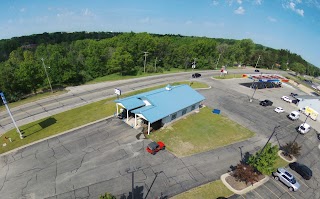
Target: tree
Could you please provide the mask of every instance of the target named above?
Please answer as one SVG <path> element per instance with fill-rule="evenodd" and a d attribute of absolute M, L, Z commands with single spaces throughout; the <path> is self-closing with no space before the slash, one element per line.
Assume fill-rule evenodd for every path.
<path fill-rule="evenodd" d="M 242 181 L 246 183 L 246 184 L 250 183 L 253 184 L 253 183 L 258 181 L 258 174 L 256 173 L 254 168 L 250 165 L 242 163 L 239 163 L 236 167 L 236 168 L 232 174 L 232 176 L 236 178 L 238 181 Z"/>
<path fill-rule="evenodd" d="M 297 75 L 298 74 L 305 74 L 306 68 L 303 64 L 296 62 L 293 63 L 289 65 L 291 70 L 295 71 Z"/>
<path fill-rule="evenodd" d="M 290 143 L 285 143 L 287 144 L 283 147 L 283 151 L 286 153 L 284 154 L 292 158 L 292 156 L 298 156 L 300 155 L 301 147 L 297 142 L 288 142 Z"/>
<path fill-rule="evenodd" d="M 117 198 L 109 193 L 105 193 L 105 194 L 100 196 L 100 199 L 115 199 Z"/>
<path fill-rule="evenodd" d="M 119 73 L 122 75 L 129 75 L 135 73 L 134 64 L 132 57 L 129 52 L 125 51 L 122 47 L 118 47 L 112 56 L 109 65 L 109 73 Z"/>
<path fill-rule="evenodd" d="M 266 175 L 270 175 L 275 169 L 273 166 L 278 156 L 277 153 L 279 149 L 278 150 L 278 146 L 272 146 L 271 143 L 268 143 L 265 148 L 261 153 L 260 149 L 256 154 L 249 157 L 248 164 L 252 166 L 261 173 Z"/>

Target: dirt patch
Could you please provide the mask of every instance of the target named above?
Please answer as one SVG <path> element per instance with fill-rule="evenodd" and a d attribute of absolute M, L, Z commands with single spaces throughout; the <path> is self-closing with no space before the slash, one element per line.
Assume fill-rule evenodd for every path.
<path fill-rule="evenodd" d="M 249 183 L 250 184 L 246 184 L 246 183 L 241 181 L 237 181 L 233 176 L 227 176 L 229 177 L 225 177 L 227 178 L 225 179 L 228 184 L 234 189 L 239 191 L 244 189 L 250 186 L 253 186 Z M 265 176 L 263 175 L 259 175 L 258 177 L 258 181 L 259 181 L 265 178 Z"/>

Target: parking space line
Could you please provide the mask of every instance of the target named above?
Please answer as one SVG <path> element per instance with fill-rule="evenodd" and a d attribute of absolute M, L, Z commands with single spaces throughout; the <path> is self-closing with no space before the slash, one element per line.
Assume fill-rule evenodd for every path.
<path fill-rule="evenodd" d="M 252 190 L 261 198 L 264 199 L 256 190 Z"/>
<path fill-rule="evenodd" d="M 279 181 L 277 181 L 274 179 L 272 180 L 271 181 L 276 183 L 277 185 L 278 186 L 279 186 L 293 198 L 297 199 L 290 193 L 290 192 L 288 188 L 286 189 L 282 186 L 287 186 L 283 184 Z"/>
<path fill-rule="evenodd" d="M 277 195 L 270 189 L 265 185 L 263 183 L 264 188 L 265 187 L 278 198 L 281 198 Z"/>
<path fill-rule="evenodd" d="M 304 181 L 304 179 L 296 176 L 294 177 L 300 180 L 298 181 L 301 182 L 306 186 L 309 188 L 310 188 Z"/>
<path fill-rule="evenodd" d="M 247 199 L 242 195 L 240 196 L 245 199 Z"/>

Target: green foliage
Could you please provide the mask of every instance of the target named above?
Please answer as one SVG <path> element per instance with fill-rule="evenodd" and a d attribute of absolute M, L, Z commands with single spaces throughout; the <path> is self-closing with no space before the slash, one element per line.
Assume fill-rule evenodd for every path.
<path fill-rule="evenodd" d="M 275 162 L 277 159 L 278 146 L 272 146 L 269 142 L 261 154 L 261 150 L 256 153 L 256 154 L 249 157 L 248 164 L 254 167 L 256 170 L 265 175 L 269 175 L 275 170 L 274 166 Z"/>
<path fill-rule="evenodd" d="M 287 155 L 291 157 L 292 156 L 298 156 L 300 155 L 301 147 L 297 142 L 289 142 L 283 147 L 283 151 L 285 152 L 285 155 Z"/>
<path fill-rule="evenodd" d="M 109 193 L 105 193 L 105 194 L 100 196 L 99 198 L 102 199 L 115 199 L 117 198 Z"/>
<path fill-rule="evenodd" d="M 144 33 L 134 33 L 88 32 L 60 33 L 47 33 L 15 38 L 8 40 L 0 40 L 0 76 L 0 87 L 6 94 L 8 101 L 15 101 L 28 94 L 37 92 L 39 89 L 48 88 L 48 82 L 41 61 L 43 57 L 53 87 L 64 85 L 78 85 L 96 78 L 112 74 L 131 75 L 142 74 L 144 64 L 144 52 L 148 52 L 146 59 L 146 72 L 162 72 L 171 68 L 191 70 L 192 62 L 196 60 L 196 69 L 209 69 L 220 68 L 224 65 L 230 66 L 235 64 L 255 65 L 260 55 L 258 67 L 270 68 L 274 66 L 284 70 L 288 67 L 300 74 L 314 75 L 320 75 L 320 69 L 308 63 L 298 55 L 286 50 L 277 50 L 254 44 L 251 39 L 236 40 L 199 37 L 186 37 L 179 35 L 159 35 Z M 157 71 L 154 70 L 157 65 Z"/>
<path fill-rule="evenodd" d="M 239 181 L 245 182 L 246 184 L 250 183 L 251 184 L 258 181 L 258 175 L 255 171 L 255 170 L 252 166 L 247 164 L 240 163 L 235 167 L 237 168 L 233 171 L 232 176 L 236 178 Z"/>

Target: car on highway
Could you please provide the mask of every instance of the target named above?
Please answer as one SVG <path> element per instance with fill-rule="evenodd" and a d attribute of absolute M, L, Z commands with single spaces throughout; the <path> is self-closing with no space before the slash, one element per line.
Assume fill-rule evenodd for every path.
<path fill-rule="evenodd" d="M 287 96 L 282 96 L 281 99 L 289 103 L 292 103 L 292 99 L 291 99 Z"/>
<path fill-rule="evenodd" d="M 166 149 L 165 148 L 165 144 L 163 142 L 159 141 L 157 142 L 153 142 L 149 143 L 146 149 L 146 151 L 153 155 L 155 155 L 158 151 Z"/>
<path fill-rule="evenodd" d="M 294 97 L 299 95 L 295 93 L 294 93 L 291 93 L 290 96 Z"/>
<path fill-rule="evenodd" d="M 260 102 L 260 105 L 263 106 L 272 106 L 273 102 L 269 100 L 266 99 L 266 100 Z"/>
<path fill-rule="evenodd" d="M 261 72 L 257 69 L 255 69 L 255 72 Z"/>
<path fill-rule="evenodd" d="M 284 109 L 281 107 L 277 107 L 277 109 L 276 107 L 274 111 L 278 113 L 280 113 L 284 112 Z"/>
<path fill-rule="evenodd" d="M 276 172 L 273 172 L 274 179 L 280 181 L 288 187 L 290 191 L 297 191 L 300 187 L 300 185 L 296 180 L 292 174 L 285 169 L 283 168 L 278 168 Z"/>
<path fill-rule="evenodd" d="M 295 171 L 299 174 L 306 180 L 310 180 L 312 176 L 312 170 L 310 168 L 303 164 L 296 162 L 292 162 L 294 163 L 290 163 L 289 166 L 291 169 Z"/>
<path fill-rule="evenodd" d="M 193 75 L 192 73 L 192 78 L 197 78 L 201 77 L 201 74 L 199 73 L 194 73 Z"/>

